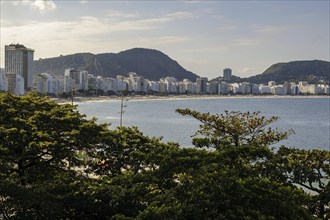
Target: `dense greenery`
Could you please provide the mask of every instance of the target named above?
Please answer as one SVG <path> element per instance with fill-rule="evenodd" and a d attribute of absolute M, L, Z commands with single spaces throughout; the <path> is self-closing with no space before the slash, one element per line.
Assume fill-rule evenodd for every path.
<path fill-rule="evenodd" d="M 306 81 L 310 83 L 319 83 L 321 79 L 329 83 L 330 77 L 329 73 L 330 71 L 330 62 L 326 61 L 318 60 L 308 60 L 306 61 L 294 61 L 286 63 L 278 63 L 271 66 L 267 69 L 261 74 L 247 78 L 246 81 L 254 83 L 266 83 L 269 81 L 274 81 L 280 84 L 287 82 L 293 82 Z"/>
<path fill-rule="evenodd" d="M 212 115 L 185 109 L 176 110 L 181 114 L 196 118 L 202 123 L 193 140 L 194 148 L 182 148 L 175 143 L 163 143 L 160 138 L 152 138 L 144 135 L 135 127 L 119 127 L 111 130 L 107 124 L 97 124 L 95 119 L 88 119 L 77 111 L 75 106 L 58 104 L 46 98 L 42 98 L 32 94 L 20 97 L 7 94 L 0 94 L 0 218 L 9 219 L 319 219 L 325 219 L 330 217 L 329 209 L 330 193 L 329 189 L 330 155 L 329 151 L 313 150 L 304 150 L 282 147 L 276 151 L 269 146 L 287 137 L 291 132 L 284 132 L 273 129 L 269 126 L 277 117 L 266 118 L 257 113 L 226 112 L 220 115 Z M 310 194 L 299 188 L 301 186 L 315 193 Z"/>

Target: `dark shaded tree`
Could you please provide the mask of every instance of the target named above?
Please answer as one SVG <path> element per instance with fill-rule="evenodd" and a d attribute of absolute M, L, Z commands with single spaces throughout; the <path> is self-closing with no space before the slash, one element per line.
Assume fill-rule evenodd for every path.
<path fill-rule="evenodd" d="M 83 172 L 85 164 L 78 156 L 78 152 L 82 151 L 87 155 L 92 155 L 95 150 L 95 146 L 99 141 L 100 134 L 106 129 L 106 125 L 97 125 L 93 119 L 88 120 L 76 110 L 76 107 L 69 105 L 60 105 L 46 98 L 42 98 L 32 93 L 25 96 L 16 96 L 8 94 L 1 94 L 0 99 L 0 172 L 1 186 L 0 195 L 1 200 L 0 209 L 4 216 L 13 216 L 17 218 L 31 218 L 35 219 L 40 218 L 46 214 L 55 217 L 55 213 L 48 213 L 43 211 L 53 211 L 61 216 L 60 212 L 56 212 L 57 208 L 64 206 L 60 201 L 62 191 L 57 189 L 65 189 L 68 183 L 75 180 L 80 175 L 78 171 L 80 168 Z M 49 209 L 49 207 L 54 207 L 54 209 Z M 40 216 L 38 213 L 44 213 Z"/>

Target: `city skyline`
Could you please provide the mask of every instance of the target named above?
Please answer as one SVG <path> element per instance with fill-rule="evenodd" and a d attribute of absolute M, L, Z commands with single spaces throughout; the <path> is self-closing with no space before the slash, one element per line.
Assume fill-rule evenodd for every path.
<path fill-rule="evenodd" d="M 163 1 L 159 2 L 137 1 L 45 1 L 25 0 L 23 1 L 1 1 L 1 52 L 0 67 L 4 68 L 4 46 L 13 43 L 19 43 L 35 50 L 35 59 L 46 58 L 83 52 L 90 52 L 95 54 L 110 52 L 115 53 L 137 47 L 160 50 L 176 61 L 186 69 L 199 75 L 214 78 L 222 75 L 222 70 L 228 67 L 232 69 L 234 75 L 245 77 L 262 73 L 267 68 L 274 63 L 298 60 L 306 60 L 317 59 L 329 61 L 329 1 L 291 1 L 283 2 L 269 1 L 265 2 L 249 1 Z"/>

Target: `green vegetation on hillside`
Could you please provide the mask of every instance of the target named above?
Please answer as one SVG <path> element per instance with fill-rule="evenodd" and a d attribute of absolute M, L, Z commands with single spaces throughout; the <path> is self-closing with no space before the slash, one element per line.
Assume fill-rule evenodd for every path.
<path fill-rule="evenodd" d="M 269 81 L 274 81 L 278 83 L 289 82 L 293 82 L 306 81 L 310 83 L 317 83 L 322 80 L 328 82 L 330 81 L 330 62 L 318 60 L 310 60 L 308 61 L 294 61 L 286 63 L 278 63 L 271 66 L 261 74 L 247 78 L 246 80 L 253 83 L 266 83 Z"/>
<path fill-rule="evenodd" d="M 97 76 L 112 77 L 114 78 L 118 75 L 126 75 L 130 72 L 134 72 L 150 80 L 158 80 L 161 78 L 170 77 L 174 77 L 179 80 L 187 79 L 195 81 L 198 75 L 186 70 L 175 61 L 165 54 L 156 50 L 140 48 L 135 48 L 117 53 L 107 53 L 94 55 L 90 53 L 82 53 L 38 60 L 34 62 L 34 68 L 35 74 L 39 74 L 45 72 L 57 75 L 63 75 L 66 68 L 74 68 L 77 70 L 85 70 Z"/>
<path fill-rule="evenodd" d="M 30 94 L 22 97 L 0 93 L 0 217 L 6 219 L 326 219 L 330 217 L 330 187 L 329 183 L 330 167 L 330 152 L 318 150 L 309 151 L 283 147 L 276 151 L 269 146 L 287 137 L 291 132 L 281 132 L 268 126 L 278 118 L 265 118 L 256 113 L 226 112 L 220 115 L 201 113 L 188 109 L 177 109 L 178 113 L 195 118 L 202 123 L 193 140 L 193 148 L 181 148 L 175 143 L 165 143 L 159 138 L 145 136 L 135 127 L 119 127 L 113 130 L 106 124 L 97 124 L 95 119 L 88 119 L 77 111 L 75 106 L 57 104 L 49 99 Z M 299 186 L 313 190 L 313 194 L 306 193 Z"/>

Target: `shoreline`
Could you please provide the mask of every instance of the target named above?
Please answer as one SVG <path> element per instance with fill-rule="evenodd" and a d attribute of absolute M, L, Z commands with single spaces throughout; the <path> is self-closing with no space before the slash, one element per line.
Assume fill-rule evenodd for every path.
<path fill-rule="evenodd" d="M 242 99 L 255 98 L 265 98 L 269 99 L 274 98 L 325 98 L 329 99 L 330 97 L 329 95 L 311 95 L 307 96 L 301 95 L 261 95 L 263 96 L 257 95 L 202 95 L 177 95 L 161 96 L 148 95 L 144 96 L 124 96 L 124 100 L 140 101 L 144 101 L 167 100 L 173 100 L 196 99 L 234 99 L 238 98 Z M 74 98 L 73 103 L 75 104 L 89 102 L 100 102 L 115 101 L 119 101 L 123 98 L 120 96 L 101 96 L 99 97 L 78 97 Z M 72 102 L 71 99 L 65 99 L 55 98 L 54 101 L 61 104 L 69 104 Z"/>

